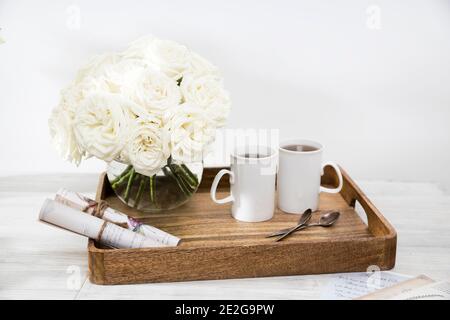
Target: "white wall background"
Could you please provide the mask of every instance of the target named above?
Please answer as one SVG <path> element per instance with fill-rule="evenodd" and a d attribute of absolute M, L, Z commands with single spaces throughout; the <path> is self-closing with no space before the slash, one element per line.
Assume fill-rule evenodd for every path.
<path fill-rule="evenodd" d="M 389 179 L 409 181 L 435 181 L 450 187 L 450 20 L 450 1 L 366 1 L 362 0 L 278 1 L 206 1 L 195 0 L 147 1 L 132 0 L 122 1 L 0 0 L 0 34 L 6 41 L 0 48 L 0 176 L 30 173 L 59 172 L 99 172 L 105 165 L 95 160 L 88 160 L 78 168 L 60 159 L 49 142 L 47 121 L 51 108 L 57 103 L 59 91 L 72 79 L 78 67 L 94 54 L 121 49 L 129 42 L 145 34 L 151 34 L 185 43 L 221 67 L 233 99 L 233 109 L 229 123 L 229 128 L 280 128 L 281 138 L 304 137 L 319 140 L 327 147 L 326 158 L 338 161 L 357 179 Z M 380 9 L 380 26 L 373 19 L 373 5 Z M 77 10 L 80 14 L 79 28 L 76 19 Z"/>

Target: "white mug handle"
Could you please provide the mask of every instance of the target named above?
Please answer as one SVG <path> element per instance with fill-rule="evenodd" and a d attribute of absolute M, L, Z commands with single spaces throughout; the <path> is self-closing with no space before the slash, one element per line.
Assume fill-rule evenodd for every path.
<path fill-rule="evenodd" d="M 228 197 L 221 199 L 217 199 L 216 197 L 216 193 L 218 185 L 221 179 L 225 174 L 229 174 L 230 176 L 230 184 L 234 183 L 234 175 L 232 171 L 225 169 L 221 169 L 215 177 L 212 184 L 210 194 L 213 201 L 218 204 L 223 204 L 234 201 L 233 195 L 229 195 Z"/>
<path fill-rule="evenodd" d="M 320 192 L 333 193 L 338 193 L 341 191 L 343 184 L 343 179 L 342 174 L 338 165 L 333 162 L 325 162 L 322 166 L 322 175 L 323 173 L 323 168 L 327 167 L 325 166 L 330 166 L 335 170 L 338 177 L 339 183 L 337 188 L 328 188 L 320 186 Z"/>

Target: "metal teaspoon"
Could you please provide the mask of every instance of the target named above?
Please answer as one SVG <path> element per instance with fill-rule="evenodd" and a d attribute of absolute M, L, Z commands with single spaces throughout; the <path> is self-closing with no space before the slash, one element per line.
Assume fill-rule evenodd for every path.
<path fill-rule="evenodd" d="M 265 237 L 268 238 L 277 236 L 282 235 L 292 230 L 305 225 L 311 218 L 312 214 L 312 210 L 311 209 L 307 209 L 301 216 L 299 220 L 297 225 L 293 227 L 277 231 Z"/>
<path fill-rule="evenodd" d="M 283 229 L 275 232 L 265 237 L 267 238 L 279 236 L 283 235 L 290 231 L 292 228 L 286 228 L 288 229 Z M 322 211 L 318 210 L 320 211 L 314 211 L 322 214 L 320 215 L 324 215 L 328 213 L 334 212 L 334 210 L 326 210 Z M 299 228 L 300 228 L 300 224 L 301 216 L 298 225 L 293 228 Z M 297 231 L 299 229 L 295 230 Z"/>
<path fill-rule="evenodd" d="M 275 240 L 278 242 L 291 234 L 296 231 L 306 229 L 306 228 L 315 226 L 328 227 L 332 226 L 338 219 L 340 215 L 340 213 L 336 211 L 332 211 L 334 212 L 329 212 L 322 215 L 320 218 L 318 223 L 309 224 L 296 227 L 292 229 L 291 230 Z"/>

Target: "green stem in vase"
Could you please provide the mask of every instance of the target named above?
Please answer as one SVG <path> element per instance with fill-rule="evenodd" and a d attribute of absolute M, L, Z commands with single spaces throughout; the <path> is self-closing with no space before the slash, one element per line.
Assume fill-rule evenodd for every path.
<path fill-rule="evenodd" d="M 127 204 L 130 196 L 130 190 L 132 185 L 134 181 L 135 175 L 135 170 L 133 167 L 130 172 L 130 175 L 128 180 L 127 185 L 124 196 L 125 203 L 126 202 Z"/>
<path fill-rule="evenodd" d="M 117 177 L 116 175 L 116 178 L 109 183 L 112 185 L 113 185 L 119 182 L 122 178 L 128 174 L 132 167 L 131 165 L 128 165 L 125 170 L 121 172 Z"/>
<path fill-rule="evenodd" d="M 185 187 L 178 177 L 172 173 L 172 171 L 168 169 L 168 166 L 166 166 L 162 168 L 162 169 L 165 175 L 176 181 L 176 182 L 178 186 L 187 197 L 189 197 L 190 193 L 191 192 L 187 189 Z"/>
<path fill-rule="evenodd" d="M 185 180 L 185 178 L 180 170 L 178 165 L 174 164 L 171 164 L 169 167 L 172 172 L 174 175 L 180 182 L 187 191 L 190 196 L 195 189 L 196 188 L 191 187 L 189 183 Z"/>
<path fill-rule="evenodd" d="M 156 175 L 152 175 L 154 176 L 149 177 L 149 183 L 150 191 L 149 189 L 150 201 L 153 203 L 155 203 L 155 193 L 156 179 Z"/>
<path fill-rule="evenodd" d="M 140 202 L 144 191 L 146 178 L 145 176 L 139 175 L 140 181 L 138 191 L 137 193 L 135 202 L 134 207 L 137 208 Z"/>
<path fill-rule="evenodd" d="M 188 189 L 189 194 L 191 195 L 195 189 L 196 188 L 191 187 L 189 184 L 182 175 L 177 174 L 179 173 L 174 173 L 174 175 L 178 177 L 178 178 L 185 188 L 187 191 Z"/>
<path fill-rule="evenodd" d="M 115 189 L 116 189 L 124 183 L 129 178 L 131 174 L 131 170 L 129 171 L 117 181 L 113 183 L 111 183 L 112 188 Z"/>
<path fill-rule="evenodd" d="M 196 186 L 195 181 L 192 181 L 187 174 L 183 172 L 179 165 L 175 164 L 174 164 L 169 165 L 169 166 L 174 175 L 179 178 L 181 182 L 185 187 L 186 188 L 191 191 L 195 190 Z"/>
<path fill-rule="evenodd" d="M 192 172 L 185 164 L 181 164 L 180 166 L 184 173 L 185 172 L 194 182 L 195 186 L 198 186 L 199 182 L 198 181 L 198 177 L 193 173 Z"/>

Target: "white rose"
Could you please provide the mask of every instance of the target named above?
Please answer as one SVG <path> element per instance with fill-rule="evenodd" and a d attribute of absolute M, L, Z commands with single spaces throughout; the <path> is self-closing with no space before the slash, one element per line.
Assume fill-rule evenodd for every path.
<path fill-rule="evenodd" d="M 73 116 L 66 110 L 60 105 L 53 110 L 48 122 L 52 141 L 61 156 L 68 161 L 73 162 L 77 165 L 79 165 L 85 153 L 79 146 L 75 137 L 73 130 Z"/>
<path fill-rule="evenodd" d="M 126 147 L 126 154 L 130 162 L 138 173 L 149 176 L 156 174 L 166 163 L 170 155 L 169 140 L 168 134 L 166 130 L 162 125 L 161 120 L 155 117 L 137 118 L 133 123 L 130 135 Z"/>
<path fill-rule="evenodd" d="M 101 75 L 107 67 L 116 63 L 120 60 L 120 56 L 114 53 L 106 53 L 108 54 L 97 55 L 90 59 L 87 64 L 80 68 L 77 73 L 74 82 L 76 84 L 83 82 L 86 78 L 91 77 L 95 77 Z"/>
<path fill-rule="evenodd" d="M 71 84 L 71 85 L 61 90 L 60 94 L 60 98 L 59 107 L 60 108 L 71 115 L 73 118 L 79 105 L 81 101 L 84 97 L 84 93 L 79 86 L 77 86 L 73 84 Z"/>
<path fill-rule="evenodd" d="M 72 83 L 67 87 L 61 90 L 60 99 L 60 106 L 67 112 L 74 116 L 85 97 L 93 93 L 109 93 L 113 92 L 110 88 L 107 82 L 102 79 L 95 77 L 88 76 L 81 81 Z"/>
<path fill-rule="evenodd" d="M 79 100 L 93 92 L 97 92 L 101 91 L 105 93 L 120 93 L 123 86 L 146 66 L 146 64 L 140 59 L 126 59 L 118 54 L 106 54 L 104 55 L 96 56 L 85 66 L 78 71 L 76 78 L 70 87 L 70 91 L 75 92 Z"/>
<path fill-rule="evenodd" d="M 219 69 L 207 60 L 201 56 L 196 53 L 192 52 L 191 53 L 189 63 L 190 66 L 189 71 L 192 75 L 196 77 L 205 76 L 209 75 L 210 76 L 214 76 L 219 77 L 220 75 Z"/>
<path fill-rule="evenodd" d="M 78 108 L 85 96 L 93 88 L 90 86 L 83 86 L 82 83 L 78 84 L 73 83 L 61 91 L 59 105 L 53 110 L 48 122 L 49 125 L 51 138 L 53 143 L 62 157 L 79 165 L 86 152 L 78 145 L 73 129 L 73 122 Z"/>
<path fill-rule="evenodd" d="M 230 109 L 230 99 L 228 94 L 224 88 L 221 79 L 214 76 L 204 76 L 200 77 L 186 76 L 183 80 L 180 87 L 184 101 L 202 107 L 210 119 L 214 121 L 216 127 L 220 127 L 224 126 L 228 117 Z"/>
<path fill-rule="evenodd" d="M 103 68 L 103 72 L 95 77 L 95 80 L 92 80 L 96 86 L 102 89 L 112 93 L 119 93 L 123 92 L 125 86 L 129 85 L 140 74 L 145 70 L 146 64 L 142 60 L 138 59 L 127 59 L 123 58 L 118 60 L 113 64 L 108 65 Z"/>
<path fill-rule="evenodd" d="M 150 36 L 145 36 L 138 39 L 130 43 L 127 49 L 121 53 L 120 54 L 121 57 L 128 59 L 139 59 L 144 60 L 148 58 L 149 50 L 149 48 L 152 43 L 156 38 L 154 36 L 148 35 Z"/>
<path fill-rule="evenodd" d="M 86 97 L 92 94 L 96 94 L 121 93 L 124 84 L 129 82 L 131 79 L 136 77 L 135 75 L 142 71 L 144 67 L 137 61 L 130 60 L 128 61 L 115 59 L 113 64 L 103 65 L 101 73 L 98 69 L 95 76 L 85 73 L 84 77 L 80 77 L 66 88 L 61 91 L 61 98 L 60 103 L 63 108 L 74 116 L 78 108 Z"/>
<path fill-rule="evenodd" d="M 147 65 L 157 68 L 173 80 L 177 81 L 183 77 L 189 70 L 191 57 L 189 49 L 185 46 L 172 41 L 159 39 L 152 37 L 146 37 L 133 42 L 130 46 L 122 55 L 127 58 L 136 58 L 143 59 Z"/>
<path fill-rule="evenodd" d="M 130 79 L 123 88 L 123 93 L 137 104 L 144 108 L 147 112 L 155 115 L 162 116 L 171 108 L 177 106 L 181 101 L 181 95 L 180 90 L 176 82 L 162 73 L 152 68 L 139 69 L 141 70 L 135 75 L 134 79 Z"/>
<path fill-rule="evenodd" d="M 179 106 L 172 115 L 169 122 L 169 129 L 171 136 L 171 142 L 172 158 L 184 162 L 192 162 L 202 160 L 204 150 L 210 143 L 214 141 L 215 135 L 215 128 L 214 124 L 201 107 L 186 103 Z"/>
<path fill-rule="evenodd" d="M 109 162 L 117 158 L 121 151 L 126 141 L 129 119 L 126 110 L 132 107 L 132 103 L 115 94 L 92 94 L 85 98 L 78 109 L 74 119 L 74 133 L 80 147 L 90 155 Z"/>

